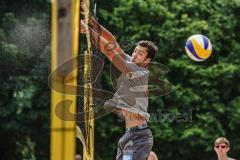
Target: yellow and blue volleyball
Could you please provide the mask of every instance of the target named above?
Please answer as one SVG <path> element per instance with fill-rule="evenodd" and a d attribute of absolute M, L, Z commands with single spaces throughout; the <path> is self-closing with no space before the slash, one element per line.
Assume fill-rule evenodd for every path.
<path fill-rule="evenodd" d="M 210 57 L 210 56 L 212 52 L 212 46 L 210 40 L 205 36 L 197 34 L 198 35 L 193 35 L 187 39 L 185 47 L 185 50 L 187 54 L 192 60 L 197 61 L 203 61 Z"/>

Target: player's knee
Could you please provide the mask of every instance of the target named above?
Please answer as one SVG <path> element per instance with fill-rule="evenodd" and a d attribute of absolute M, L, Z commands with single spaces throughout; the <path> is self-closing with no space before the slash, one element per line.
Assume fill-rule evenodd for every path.
<path fill-rule="evenodd" d="M 82 159 L 81 155 L 77 154 L 75 157 L 75 160 L 82 160 Z"/>
<path fill-rule="evenodd" d="M 158 160 L 157 156 L 152 150 L 149 155 L 147 160 Z"/>

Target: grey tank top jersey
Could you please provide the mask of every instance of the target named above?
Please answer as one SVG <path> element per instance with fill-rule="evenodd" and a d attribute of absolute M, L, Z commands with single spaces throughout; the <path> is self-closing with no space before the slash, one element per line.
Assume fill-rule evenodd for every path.
<path fill-rule="evenodd" d="M 126 55 L 126 64 L 127 68 L 130 72 L 129 76 L 125 75 L 122 73 L 119 78 L 117 82 L 117 86 L 116 88 L 117 90 L 112 99 L 109 100 L 105 102 L 104 106 L 109 109 L 123 109 L 133 113 L 139 114 L 143 116 L 148 121 L 150 116 L 149 115 L 147 111 L 148 107 L 148 86 L 149 72 L 147 68 L 137 66 L 136 64 L 132 62 L 130 55 Z"/>

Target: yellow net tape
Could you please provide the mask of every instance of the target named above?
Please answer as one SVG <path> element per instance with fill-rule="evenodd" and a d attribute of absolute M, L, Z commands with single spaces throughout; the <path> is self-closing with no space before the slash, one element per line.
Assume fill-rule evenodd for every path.
<path fill-rule="evenodd" d="M 76 137 L 82 142 L 84 149 L 84 155 L 85 155 L 87 159 L 91 159 L 90 156 L 88 149 L 88 147 L 86 145 L 85 139 L 81 130 L 77 125 L 76 130 Z"/>

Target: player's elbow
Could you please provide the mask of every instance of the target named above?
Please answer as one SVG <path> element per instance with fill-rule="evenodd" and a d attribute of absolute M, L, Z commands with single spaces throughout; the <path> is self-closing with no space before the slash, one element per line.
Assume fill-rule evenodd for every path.
<path fill-rule="evenodd" d="M 116 42 L 112 41 L 108 41 L 107 40 L 103 41 L 103 42 L 101 46 L 101 50 L 103 50 L 105 52 L 114 52 L 117 48 L 118 47 Z"/>

